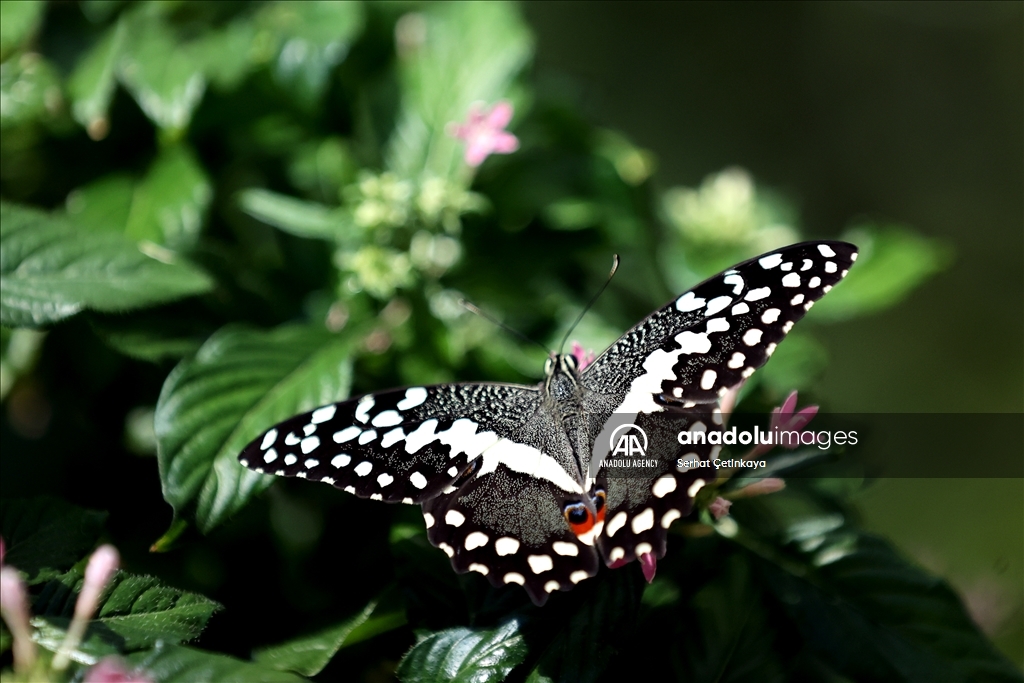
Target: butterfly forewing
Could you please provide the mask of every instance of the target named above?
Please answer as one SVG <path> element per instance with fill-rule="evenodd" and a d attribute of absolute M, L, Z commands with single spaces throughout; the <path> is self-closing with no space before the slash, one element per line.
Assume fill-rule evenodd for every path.
<path fill-rule="evenodd" d="M 419 503 L 437 496 L 461 474 L 470 461 L 511 434 L 518 433 L 539 405 L 539 393 L 533 388 L 502 384 L 460 384 L 392 390 L 322 407 L 280 423 L 247 446 L 239 458 L 242 464 L 254 470 L 282 476 L 294 476 L 328 483 L 359 496 L 393 502 Z"/>

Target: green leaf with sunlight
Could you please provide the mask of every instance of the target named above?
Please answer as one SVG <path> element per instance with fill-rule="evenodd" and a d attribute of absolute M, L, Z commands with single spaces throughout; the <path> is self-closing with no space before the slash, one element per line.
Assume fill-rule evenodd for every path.
<path fill-rule="evenodd" d="M 926 280 L 948 267 L 954 258 L 950 247 L 901 226 L 876 226 L 866 225 L 850 230 L 843 235 L 843 239 L 860 247 L 859 258 L 847 277 L 829 295 L 818 302 L 809 317 L 820 320 L 840 320 L 881 311 L 899 303 Z"/>
<path fill-rule="evenodd" d="M 204 651 L 180 645 L 159 643 L 154 649 L 135 653 L 126 658 L 129 664 L 144 671 L 145 675 L 158 683 L 251 683 L 256 680 L 265 683 L 299 683 L 305 679 L 290 673 L 278 671 L 262 665 L 244 661 L 228 656 Z"/>
<path fill-rule="evenodd" d="M 278 37 L 280 45 L 274 66 L 275 77 L 296 95 L 301 103 L 307 106 L 315 104 L 326 88 L 331 70 L 345 59 L 352 43 L 361 31 L 364 23 L 364 8 L 359 2 L 276 2 L 267 4 L 256 18 L 257 24 Z"/>
<path fill-rule="evenodd" d="M 137 5 L 124 17 L 128 27 L 122 54 L 118 64 L 118 76 L 144 113 L 155 125 L 175 137 L 188 127 L 193 113 L 203 96 L 206 84 L 202 61 L 188 45 L 182 44 L 169 26 L 165 25 L 159 5 Z"/>
<path fill-rule="evenodd" d="M 254 188 L 242 191 L 238 197 L 239 207 L 246 213 L 254 218 L 294 235 L 302 237 L 338 240 L 344 237 L 354 238 L 358 236 L 357 230 L 347 213 L 318 203 L 294 198 L 267 190 Z"/>
<path fill-rule="evenodd" d="M 55 322 L 86 309 L 109 312 L 130 310 L 209 291 L 214 284 L 203 272 L 170 254 L 164 254 L 169 262 L 159 261 L 143 253 L 137 245 L 121 235 L 81 231 L 63 216 L 47 214 L 34 208 L 0 202 L 0 323 L 10 326 L 36 327 Z"/>
<path fill-rule="evenodd" d="M 392 592 L 372 601 L 359 613 L 337 624 L 312 634 L 302 636 L 282 644 L 259 649 L 254 654 L 254 661 L 280 670 L 288 670 L 307 676 L 315 676 L 327 665 L 339 650 L 407 624 L 406 616 L 397 595 Z"/>
<path fill-rule="evenodd" d="M 134 575 L 120 571 L 111 578 L 97 613 L 89 624 L 86 642 L 94 638 L 122 652 L 129 652 L 155 646 L 159 641 L 178 643 L 194 639 L 202 632 L 213 613 L 222 608 L 219 604 L 201 595 L 164 585 L 155 577 Z M 38 620 L 46 623 L 46 630 L 53 635 L 39 642 L 53 652 L 58 648 L 70 623 L 84 579 L 84 573 L 77 568 L 48 582 L 34 601 L 32 610 Z M 96 652 L 101 654 L 103 647 L 96 643 Z"/>
<path fill-rule="evenodd" d="M 109 29 L 78 63 L 68 80 L 67 87 L 72 105 L 72 115 L 77 122 L 85 127 L 90 137 L 95 140 L 104 139 L 109 129 L 108 111 L 115 92 L 118 62 L 121 56 L 127 30 L 125 21 L 119 21 Z"/>
<path fill-rule="evenodd" d="M 433 633 L 422 639 L 407 653 L 398 666 L 397 676 L 404 683 L 487 683 L 491 681 L 501 681 L 527 657 L 528 649 L 517 619 L 511 619 L 493 629 L 475 629 L 459 627 Z"/>
<path fill-rule="evenodd" d="M 46 581 L 62 574 L 95 545 L 107 516 L 105 512 L 86 510 L 56 498 L 37 497 L 0 500 L 0 533 L 6 544 L 4 563 L 19 569 L 30 584 Z"/>
<path fill-rule="evenodd" d="M 194 245 L 202 228 L 205 214 L 212 200 L 213 191 L 206 173 L 192 151 L 186 145 L 181 144 L 163 148 L 150 167 L 146 175 L 136 188 L 126 230 L 127 236 L 138 241 L 147 240 L 176 249 L 188 249 Z"/>
<path fill-rule="evenodd" d="M 40 0 L 23 0 L 18 2 L 0 2 L 0 60 L 6 60 L 13 51 L 21 47 L 34 35 L 40 24 L 47 4 Z"/>
<path fill-rule="evenodd" d="M 338 336 L 321 327 L 287 326 L 266 332 L 231 325 L 216 332 L 193 357 L 181 362 L 169 375 L 160 394 L 155 417 L 159 464 L 164 497 L 178 516 L 192 517 L 204 533 L 213 529 L 274 480 L 240 466 L 237 455 L 254 438 L 275 423 L 318 406 L 345 399 L 350 388 L 352 346 L 357 336 L 351 329 Z"/>
<path fill-rule="evenodd" d="M 67 216 L 81 229 L 93 232 L 101 232 L 124 233 L 131 210 L 135 187 L 134 179 L 128 174 L 113 173 L 103 176 L 88 184 L 77 188 L 68 194 L 65 204 Z"/>
<path fill-rule="evenodd" d="M 9 129 L 38 121 L 53 121 L 63 108 L 63 100 L 59 75 L 53 65 L 36 53 L 28 53 L 0 64 L 0 99 L 4 103 L 0 110 L 0 129 Z M 15 4 L 5 2 L 0 5 Z"/>
<path fill-rule="evenodd" d="M 533 39 L 518 11 L 511 4 L 484 2 L 434 4 L 421 12 L 411 13 L 399 20 L 396 31 L 402 92 L 402 105 L 397 124 L 388 143 L 386 155 L 388 169 L 405 178 L 436 177 L 464 184 L 469 180 L 463 174 L 462 145 L 445 132 L 447 123 L 464 120 L 471 103 L 482 101 L 489 104 L 508 96 L 513 81 L 532 56 Z"/>

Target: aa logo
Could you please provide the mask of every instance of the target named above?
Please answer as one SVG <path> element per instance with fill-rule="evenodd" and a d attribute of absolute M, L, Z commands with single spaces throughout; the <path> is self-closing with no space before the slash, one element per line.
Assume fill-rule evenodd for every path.
<path fill-rule="evenodd" d="M 618 427 L 613 431 L 609 439 L 609 445 L 612 457 L 619 456 L 626 457 L 645 456 L 648 446 L 648 438 L 643 429 L 634 424 L 626 424 Z"/>

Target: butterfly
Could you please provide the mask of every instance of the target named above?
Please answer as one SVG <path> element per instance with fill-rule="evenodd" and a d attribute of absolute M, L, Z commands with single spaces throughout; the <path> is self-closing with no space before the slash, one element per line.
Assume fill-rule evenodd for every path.
<path fill-rule="evenodd" d="M 364 498 L 421 505 L 429 541 L 448 555 L 456 572 L 480 572 L 495 586 L 520 584 L 538 606 L 557 590 L 567 590 L 597 573 L 601 563 L 614 568 L 647 554 L 663 558 L 670 524 L 693 513 L 695 497 L 717 476 L 713 462 L 720 445 L 679 445 L 674 436 L 679 429 L 721 431 L 720 398 L 765 363 L 795 323 L 845 275 L 857 257 L 855 245 L 819 240 L 785 247 L 739 264 L 699 284 L 641 321 L 583 369 L 573 354 L 551 354 L 546 363 L 543 381 L 534 386 L 499 383 L 458 383 L 393 389 L 317 408 L 272 427 L 246 447 L 239 457 L 241 464 L 258 472 L 320 481 Z M 595 459 L 610 425 L 631 425 L 665 446 L 670 457 L 654 458 L 654 464 L 622 476 Z"/>

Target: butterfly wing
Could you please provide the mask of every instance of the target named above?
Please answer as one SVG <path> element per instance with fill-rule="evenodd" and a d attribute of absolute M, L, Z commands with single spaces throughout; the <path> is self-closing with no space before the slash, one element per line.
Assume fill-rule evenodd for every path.
<path fill-rule="evenodd" d="M 702 411 L 707 429 L 720 429 L 713 414 L 721 395 L 760 368 L 797 321 L 844 276 L 857 257 L 856 247 L 844 242 L 824 241 L 792 245 L 746 261 L 697 285 L 635 326 L 585 369 L 580 381 L 589 393 L 588 404 L 606 411 L 593 417 L 602 422 L 615 414 L 637 415 L 637 423 L 657 430 L 655 415 L 667 412 L 677 417 L 691 410 Z M 671 518 L 687 514 L 700 487 L 696 483 L 713 481 L 714 471 L 679 471 L 672 464 L 678 458 L 666 457 L 663 466 L 648 477 L 606 478 L 608 505 L 604 530 L 599 545 L 606 564 L 621 563 L 647 551 L 661 558 Z M 716 447 L 688 446 L 677 449 L 676 456 L 705 460 L 717 456 Z"/>
<path fill-rule="evenodd" d="M 435 497 L 451 485 L 474 459 L 522 431 L 522 426 L 540 407 L 540 395 L 536 388 L 515 385 L 482 383 L 441 385 L 387 391 L 318 408 L 278 424 L 250 443 L 239 456 L 240 463 L 251 469 L 280 476 L 294 476 L 324 482 L 361 497 L 394 502 L 421 503 Z"/>

